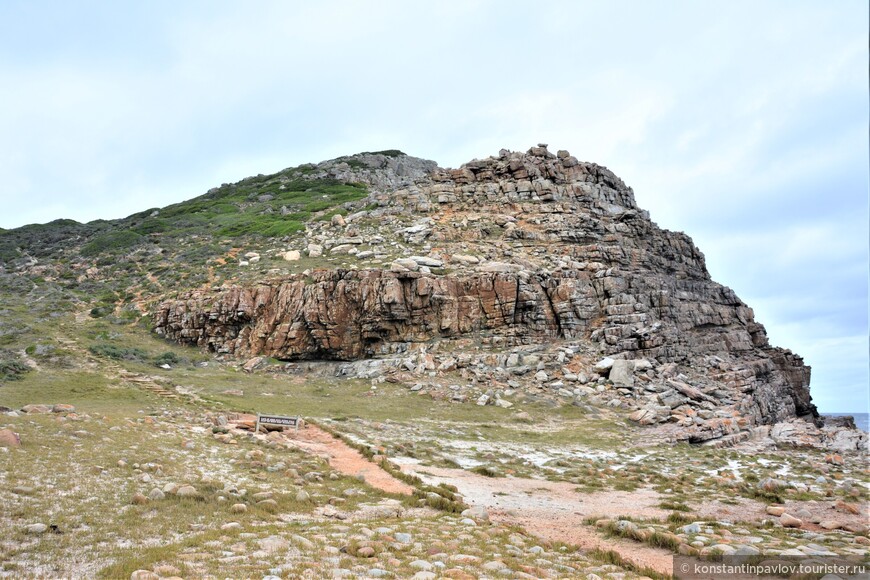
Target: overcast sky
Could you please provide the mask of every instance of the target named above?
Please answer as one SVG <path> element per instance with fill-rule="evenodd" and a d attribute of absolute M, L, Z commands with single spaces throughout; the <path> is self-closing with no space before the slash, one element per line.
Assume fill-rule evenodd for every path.
<path fill-rule="evenodd" d="M 69 217 L 81 221 L 118 217 L 194 197 L 221 183 L 361 151 L 394 148 L 450 166 L 495 154 L 502 147 L 521 151 L 541 141 L 610 168 L 635 190 L 637 201 L 661 227 L 688 232 L 705 254 L 714 279 L 734 288 L 768 330 L 773 344 L 801 353 L 813 368 L 812 395 L 823 411 L 867 411 L 868 397 L 868 6 L 866 0 L 795 1 L 621 1 L 257 2 L 4 1 L 0 12 L 0 228 Z"/>

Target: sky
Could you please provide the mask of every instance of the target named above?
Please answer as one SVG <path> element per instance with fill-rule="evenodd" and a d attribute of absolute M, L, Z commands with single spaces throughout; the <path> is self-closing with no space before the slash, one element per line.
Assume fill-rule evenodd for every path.
<path fill-rule="evenodd" d="M 734 289 L 767 328 L 772 344 L 796 351 L 813 367 L 812 394 L 822 411 L 868 412 L 868 221 L 868 5 L 866 0 L 742 0 L 458 1 L 423 2 L 163 1 L 136 2 L 5 0 L 0 4 L 0 228 L 67 218 L 85 221 L 116 218 L 194 197 L 221 183 L 352 153 L 395 148 L 451 167 L 507 149 L 522 150 L 541 142 L 610 168 L 634 189 L 637 201 L 662 228 L 687 232 L 705 254 L 712 278 Z"/>

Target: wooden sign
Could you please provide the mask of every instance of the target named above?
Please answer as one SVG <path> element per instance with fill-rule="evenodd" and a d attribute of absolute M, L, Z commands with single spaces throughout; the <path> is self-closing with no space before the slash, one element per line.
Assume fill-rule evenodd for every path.
<path fill-rule="evenodd" d="M 301 417 L 293 417 L 269 415 L 265 415 L 257 414 L 257 422 L 255 428 L 255 433 L 258 433 L 261 424 L 266 425 L 272 425 L 284 427 L 294 427 L 297 432 L 301 421 Z"/>

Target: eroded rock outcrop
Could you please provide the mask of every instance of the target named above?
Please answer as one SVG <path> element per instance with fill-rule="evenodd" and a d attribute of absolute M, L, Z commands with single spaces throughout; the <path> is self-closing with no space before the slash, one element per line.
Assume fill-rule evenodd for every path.
<path fill-rule="evenodd" d="M 796 354 L 769 345 L 764 328 L 733 291 L 709 279 L 702 254 L 685 234 L 661 230 L 636 204 L 632 190 L 605 167 L 580 162 L 563 150 L 554 155 L 541 145 L 523 153 L 509 151 L 450 170 L 408 161 L 399 180 L 394 167 L 383 180 L 366 173 L 372 192 L 367 202 L 379 208 L 348 217 L 350 222 L 373 217 L 370 236 L 343 219 L 311 227 L 309 244 L 369 256 L 386 256 L 388 266 L 314 271 L 251 286 L 192 292 L 161 305 L 154 317 L 156 331 L 170 339 L 237 356 L 264 354 L 283 359 L 356 359 L 400 352 L 410 345 L 438 339 L 474 338 L 491 345 L 508 346 L 563 339 L 588 341 L 606 355 L 693 367 L 700 359 L 716 361 L 705 365 L 704 395 L 732 408 L 749 423 L 769 423 L 797 416 L 818 417 L 809 394 L 810 370 Z M 350 166 L 322 169 L 349 180 L 355 175 Z M 391 241 L 405 253 L 395 256 L 383 248 Z M 728 435 L 733 429 L 730 422 L 721 432 L 706 438 Z M 358 251 L 367 242 L 373 250 Z"/>

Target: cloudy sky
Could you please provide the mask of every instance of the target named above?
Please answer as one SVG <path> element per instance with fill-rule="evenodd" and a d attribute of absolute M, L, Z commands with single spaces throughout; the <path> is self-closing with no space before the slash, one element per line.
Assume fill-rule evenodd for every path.
<path fill-rule="evenodd" d="M 540 141 L 609 167 L 633 187 L 639 204 L 663 227 L 688 232 L 705 254 L 713 277 L 735 289 L 767 327 L 773 343 L 799 352 L 813 367 L 813 396 L 823 411 L 867 411 L 868 399 L 868 8 L 866 0 L 797 1 L 667 0 L 386 2 L 55 1 L 5 0 L 0 8 L 0 228 L 65 218 L 82 221 L 117 217 L 191 198 L 222 182 L 360 151 L 395 148 L 451 166 L 507 148 L 524 150 Z"/>

